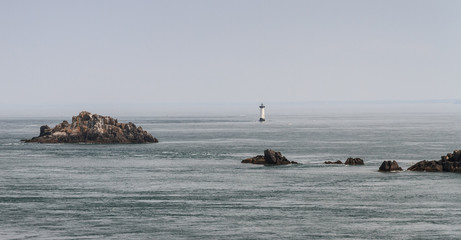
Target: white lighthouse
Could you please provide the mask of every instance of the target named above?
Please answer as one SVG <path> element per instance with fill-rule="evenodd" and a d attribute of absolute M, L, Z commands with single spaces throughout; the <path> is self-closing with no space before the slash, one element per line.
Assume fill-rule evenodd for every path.
<path fill-rule="evenodd" d="M 262 103 L 259 107 L 260 109 L 260 117 L 259 121 L 261 122 L 265 121 L 265 107 Z"/>

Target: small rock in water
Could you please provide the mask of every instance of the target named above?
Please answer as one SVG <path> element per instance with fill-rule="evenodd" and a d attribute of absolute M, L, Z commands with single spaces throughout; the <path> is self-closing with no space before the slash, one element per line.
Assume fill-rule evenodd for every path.
<path fill-rule="evenodd" d="M 379 169 L 379 171 L 383 172 L 398 171 L 402 171 L 402 169 L 395 160 L 391 161 L 383 161 Z"/>
<path fill-rule="evenodd" d="M 437 161 L 435 160 L 430 161 L 426 160 L 421 161 L 408 168 L 409 171 L 415 171 L 438 172 L 454 172 L 461 173 L 461 150 L 456 150 L 452 153 L 448 153 L 446 156 L 442 156 L 441 158 L 442 159 Z"/>
<path fill-rule="evenodd" d="M 350 157 L 346 160 L 345 164 L 348 165 L 364 165 L 364 161 L 360 158 L 354 158 Z"/>
<path fill-rule="evenodd" d="M 334 162 L 330 161 L 325 161 L 324 164 L 343 164 L 342 161 L 338 160 Z"/>
<path fill-rule="evenodd" d="M 266 149 L 264 152 L 264 156 L 260 155 L 250 158 L 244 160 L 243 159 L 241 163 L 242 163 L 262 164 L 267 165 L 281 165 L 292 164 L 296 164 L 298 163 L 294 161 L 290 161 L 279 152 L 274 151 L 271 149 Z"/>

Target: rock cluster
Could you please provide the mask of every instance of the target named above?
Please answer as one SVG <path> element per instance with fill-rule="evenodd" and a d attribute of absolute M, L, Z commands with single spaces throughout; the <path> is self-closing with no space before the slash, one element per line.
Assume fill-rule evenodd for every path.
<path fill-rule="evenodd" d="M 441 160 L 434 160 L 430 161 L 424 160 L 419 162 L 408 168 L 408 170 L 413 171 L 439 172 L 454 172 L 461 173 L 461 150 L 455 150 L 454 152 L 441 157 Z"/>
<path fill-rule="evenodd" d="M 261 164 L 268 165 L 280 165 L 293 164 L 297 164 L 297 162 L 288 160 L 279 152 L 274 151 L 271 149 L 266 149 L 264 152 L 264 156 L 260 155 L 250 158 L 241 161 L 244 163 Z"/>
<path fill-rule="evenodd" d="M 348 165 L 364 165 L 364 161 L 360 158 L 353 158 L 349 157 L 346 161 L 345 164 Z"/>
<path fill-rule="evenodd" d="M 395 160 L 391 161 L 383 161 L 379 169 L 379 171 L 383 172 L 398 171 L 402 171 L 402 169 Z"/>
<path fill-rule="evenodd" d="M 342 161 L 338 160 L 334 162 L 330 161 L 326 161 L 323 163 L 328 164 L 343 164 Z"/>
<path fill-rule="evenodd" d="M 131 122 L 127 123 L 119 123 L 116 119 L 106 116 L 102 116 L 84 111 L 81 111 L 78 116 L 73 116 L 70 125 L 66 120 L 56 126 L 52 129 L 46 125 L 40 127 L 40 135 L 24 142 L 52 143 L 154 143 L 159 141 L 149 133 L 145 131 Z"/>

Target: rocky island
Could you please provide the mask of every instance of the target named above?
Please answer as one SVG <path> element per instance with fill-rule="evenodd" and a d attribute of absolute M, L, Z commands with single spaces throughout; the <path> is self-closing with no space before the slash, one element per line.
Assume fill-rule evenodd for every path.
<path fill-rule="evenodd" d="M 441 157 L 441 160 L 434 160 L 430 161 L 426 160 L 421 161 L 408 168 L 409 171 L 415 171 L 438 172 L 454 172 L 461 173 L 461 150 L 455 150 L 454 152 Z"/>
<path fill-rule="evenodd" d="M 120 123 L 114 118 L 107 116 L 103 116 L 96 114 L 92 114 L 83 110 L 78 116 L 73 116 L 70 125 L 66 120 L 52 128 L 46 125 L 40 127 L 40 135 L 24 141 L 26 142 L 49 143 L 119 143 L 123 144 L 136 143 L 155 143 L 159 141 L 149 133 L 131 122 L 127 123 Z"/>
<path fill-rule="evenodd" d="M 266 149 L 264 152 L 264 156 L 260 155 L 258 155 L 254 157 L 243 160 L 242 161 L 241 163 L 264 164 L 262 165 L 280 165 L 293 164 L 297 164 L 297 162 L 287 160 L 285 156 L 284 156 L 279 152 L 277 152 L 271 149 Z"/>

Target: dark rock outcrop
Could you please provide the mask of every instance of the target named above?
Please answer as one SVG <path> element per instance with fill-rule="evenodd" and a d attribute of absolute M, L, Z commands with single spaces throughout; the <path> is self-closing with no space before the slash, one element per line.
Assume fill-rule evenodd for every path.
<path fill-rule="evenodd" d="M 330 161 L 326 161 L 323 163 L 328 164 L 343 164 L 342 161 L 338 160 L 334 162 Z"/>
<path fill-rule="evenodd" d="M 353 158 L 349 157 L 346 161 L 345 164 L 348 165 L 364 165 L 364 161 L 362 159 L 358 158 Z"/>
<path fill-rule="evenodd" d="M 264 152 L 264 156 L 260 155 L 250 158 L 241 161 L 244 163 L 261 164 L 268 165 L 280 165 L 293 164 L 297 164 L 297 162 L 288 160 L 279 152 L 274 151 L 271 149 L 266 149 Z"/>
<path fill-rule="evenodd" d="M 52 134 L 52 130 L 51 129 L 48 125 L 43 125 L 45 126 L 41 126 L 40 129 L 40 133 L 39 137 L 50 135 Z"/>
<path fill-rule="evenodd" d="M 83 111 L 77 116 L 72 117 L 72 122 L 70 125 L 66 120 L 56 126 L 52 129 L 46 125 L 40 127 L 40 135 L 24 142 L 52 143 L 154 143 L 159 141 L 149 133 L 132 123 L 118 123 L 117 119 L 106 116 L 102 116 Z"/>
<path fill-rule="evenodd" d="M 430 161 L 426 160 L 421 161 L 408 168 L 408 170 L 413 171 L 439 172 L 454 172 L 461 173 L 461 150 L 455 150 L 454 152 L 441 157 L 441 160 L 434 160 Z"/>
<path fill-rule="evenodd" d="M 267 164 L 265 159 L 263 155 L 257 155 L 257 156 L 243 160 L 242 161 L 241 163 L 245 163 L 260 164 Z"/>
<path fill-rule="evenodd" d="M 379 169 L 379 171 L 383 172 L 398 171 L 402 171 L 402 169 L 395 160 L 391 161 L 383 161 Z"/>
<path fill-rule="evenodd" d="M 443 167 L 440 161 L 432 160 L 433 161 L 424 160 L 422 161 L 421 161 L 408 168 L 409 171 L 417 171 L 436 172 L 443 172 Z"/>

